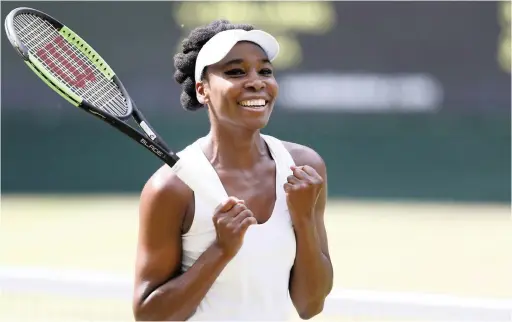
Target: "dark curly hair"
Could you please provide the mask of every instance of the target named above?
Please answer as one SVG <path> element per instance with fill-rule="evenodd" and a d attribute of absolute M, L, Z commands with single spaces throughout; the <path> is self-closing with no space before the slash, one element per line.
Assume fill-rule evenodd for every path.
<path fill-rule="evenodd" d="M 180 97 L 180 101 L 183 108 L 190 111 L 196 111 L 204 106 L 197 100 L 195 86 L 196 81 L 194 76 L 196 61 L 199 52 L 206 42 L 218 33 L 226 30 L 237 29 L 242 29 L 248 31 L 255 29 L 252 25 L 244 24 L 232 24 L 227 20 L 221 19 L 204 26 L 193 29 L 190 33 L 188 37 L 183 40 L 182 45 L 182 51 L 178 53 L 174 56 L 174 66 L 176 70 L 174 74 L 174 78 L 182 87 L 182 92 Z"/>

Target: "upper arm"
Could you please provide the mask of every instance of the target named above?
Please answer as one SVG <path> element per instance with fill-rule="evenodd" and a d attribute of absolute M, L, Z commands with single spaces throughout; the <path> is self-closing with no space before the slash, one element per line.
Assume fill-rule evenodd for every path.
<path fill-rule="evenodd" d="M 285 146 L 291 155 L 294 161 L 297 166 L 308 165 L 315 169 L 318 174 L 322 177 L 323 181 L 321 190 L 314 209 L 315 213 L 315 220 L 317 232 L 320 240 L 322 252 L 326 257 L 330 259 L 327 234 L 325 226 L 324 217 L 327 202 L 328 194 L 327 172 L 326 165 L 322 157 L 314 150 L 308 147 L 294 143 L 288 142 L 283 142 Z"/>
<path fill-rule="evenodd" d="M 139 214 L 139 225 L 136 255 L 134 292 L 133 305 L 135 311 L 145 299 L 157 288 L 164 284 L 169 280 L 180 273 L 182 252 L 181 237 L 182 222 L 192 195 L 182 182 L 164 166 L 151 177 L 143 188 L 140 199 Z"/>

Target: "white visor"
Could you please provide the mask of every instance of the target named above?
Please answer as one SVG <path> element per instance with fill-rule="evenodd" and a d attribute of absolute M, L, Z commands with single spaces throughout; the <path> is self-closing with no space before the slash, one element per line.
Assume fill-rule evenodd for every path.
<path fill-rule="evenodd" d="M 195 68 L 195 81 L 198 82 L 201 80 L 201 75 L 205 68 L 222 60 L 239 41 L 247 41 L 252 42 L 260 46 L 264 50 L 267 55 L 269 60 L 272 61 L 276 58 L 279 52 L 279 45 L 276 39 L 272 35 L 260 30 L 255 30 L 247 31 L 240 29 L 233 29 L 220 32 L 214 36 L 203 46 L 198 55 Z"/>

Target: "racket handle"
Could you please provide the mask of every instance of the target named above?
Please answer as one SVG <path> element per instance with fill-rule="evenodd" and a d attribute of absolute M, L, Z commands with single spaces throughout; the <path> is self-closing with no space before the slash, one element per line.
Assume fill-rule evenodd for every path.
<path fill-rule="evenodd" d="M 185 162 L 180 159 L 174 165 L 171 169 L 183 182 L 193 190 L 195 195 L 205 201 L 209 207 L 216 208 L 221 203 L 228 199 L 228 196 L 224 188 L 219 180 L 212 180 L 212 175 L 208 172 L 215 171 L 210 167 L 202 167 L 189 161 Z"/>

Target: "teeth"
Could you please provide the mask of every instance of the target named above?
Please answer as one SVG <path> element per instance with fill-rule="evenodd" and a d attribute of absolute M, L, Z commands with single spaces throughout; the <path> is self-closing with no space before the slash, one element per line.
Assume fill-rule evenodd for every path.
<path fill-rule="evenodd" d="M 239 102 L 240 105 L 248 107 L 255 107 L 262 106 L 266 105 L 266 103 L 264 99 L 257 99 L 253 100 L 247 100 Z"/>

